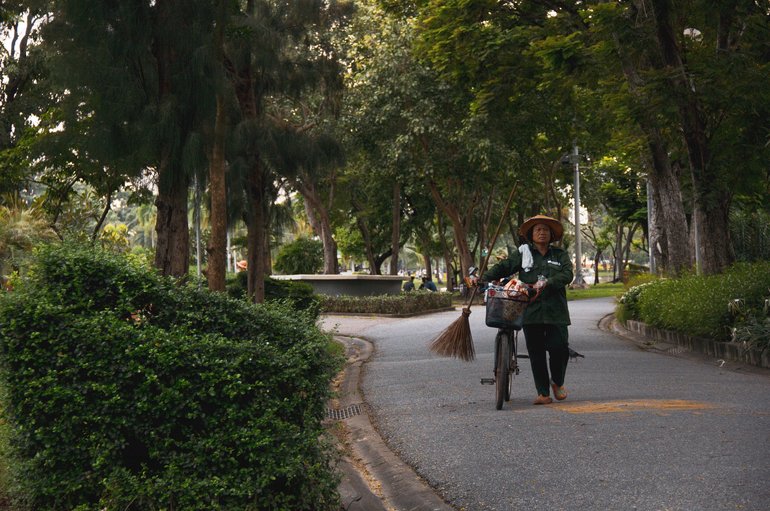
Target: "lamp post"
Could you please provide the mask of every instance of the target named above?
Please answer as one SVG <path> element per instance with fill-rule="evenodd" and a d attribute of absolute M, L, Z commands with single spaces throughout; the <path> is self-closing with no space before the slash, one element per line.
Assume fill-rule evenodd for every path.
<path fill-rule="evenodd" d="M 576 287 L 582 287 L 584 283 L 582 272 L 581 234 L 580 219 L 580 187 L 579 164 L 579 151 L 576 142 L 573 147 L 572 159 L 574 166 L 574 200 L 575 218 L 574 222 L 575 228 L 575 256 L 576 276 L 573 285 Z"/>

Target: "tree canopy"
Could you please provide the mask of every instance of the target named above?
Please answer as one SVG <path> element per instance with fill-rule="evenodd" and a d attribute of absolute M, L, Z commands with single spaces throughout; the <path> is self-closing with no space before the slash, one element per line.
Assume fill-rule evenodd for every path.
<path fill-rule="evenodd" d="M 305 219 L 324 247 L 324 273 L 338 272 L 338 242 L 364 259 L 370 271 L 379 274 L 387 261 L 392 274 L 404 267 L 398 256 L 407 245 L 429 261 L 443 254 L 444 265 L 464 275 L 488 247 L 494 225 L 506 225 L 500 244 L 517 245 L 516 225 L 532 214 L 545 213 L 569 223 L 575 188 L 573 165 L 581 170 L 581 202 L 598 224 L 623 234 L 625 247 L 642 235 L 638 248 L 652 253 L 660 271 L 675 275 L 696 265 L 707 274 L 721 271 L 737 257 L 731 238 L 732 222 L 770 203 L 770 92 L 758 86 L 770 75 L 770 11 L 757 2 L 742 0 L 721 4 L 700 0 L 683 5 L 668 0 L 516 2 L 437 0 L 326 2 L 237 1 L 106 3 L 86 0 L 4 3 L 2 21 L 5 38 L 0 101 L 0 192 L 38 199 L 50 225 L 58 234 L 69 203 L 91 196 L 90 235 L 95 236 L 109 219 L 116 196 L 128 191 L 134 204 L 154 200 L 155 217 L 142 213 L 142 243 L 146 243 L 148 218 L 155 218 L 155 265 L 167 274 L 186 276 L 191 253 L 188 205 L 194 184 L 203 195 L 207 224 L 209 287 L 223 290 L 226 233 L 240 224 L 247 230 L 249 293 L 257 302 L 264 297 L 264 275 L 271 270 L 270 219 L 280 197 L 301 194 Z M 500 218 L 505 197 L 519 183 L 509 218 Z M 585 232 L 595 241 L 609 239 L 588 225 Z M 583 158 L 577 163 L 566 158 L 578 147 Z"/>

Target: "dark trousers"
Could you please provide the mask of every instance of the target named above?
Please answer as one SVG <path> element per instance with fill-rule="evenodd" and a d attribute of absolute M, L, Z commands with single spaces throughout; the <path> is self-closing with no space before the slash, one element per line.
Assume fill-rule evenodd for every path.
<path fill-rule="evenodd" d="M 550 380 L 559 386 L 563 386 L 569 358 L 568 341 L 568 327 L 564 325 L 537 324 L 533 325 L 524 325 L 523 330 L 535 383 L 538 394 L 546 396 L 550 395 Z"/>

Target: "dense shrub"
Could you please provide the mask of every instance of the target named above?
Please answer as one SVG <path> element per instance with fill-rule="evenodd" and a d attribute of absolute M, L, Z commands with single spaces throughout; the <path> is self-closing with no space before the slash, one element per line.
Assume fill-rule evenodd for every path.
<path fill-rule="evenodd" d="M 737 260 L 742 261 L 755 261 L 770 260 L 770 212 L 750 208 L 743 209 L 735 208 L 730 215 L 730 233 Z"/>
<path fill-rule="evenodd" d="M 766 312 L 760 315 L 758 312 L 745 315 L 741 320 L 736 322 L 736 325 L 733 331 L 733 341 L 743 344 L 748 348 L 762 350 L 770 350 L 770 315 Z M 770 292 L 767 299 L 770 300 Z"/>
<path fill-rule="evenodd" d="M 313 293 L 313 288 L 308 282 L 278 280 L 267 277 L 265 279 L 265 301 L 284 301 L 290 304 L 296 309 L 306 311 L 316 315 L 319 313 L 320 299 Z M 248 287 L 247 281 L 248 277 L 248 272 L 240 272 L 228 278 L 227 287 L 227 293 L 231 296 L 238 298 L 246 298 Z"/>
<path fill-rule="evenodd" d="M 12 430 L 11 443 L 16 460 L 11 466 L 17 509 L 51 510 L 90 509 L 280 510 L 335 509 L 337 480 L 330 467 L 331 454 L 322 426 L 330 379 L 339 362 L 327 353 L 328 338 L 314 326 L 314 318 L 280 303 L 257 306 L 219 294 L 182 287 L 122 258 L 87 247 L 49 247 L 42 251 L 29 281 L 0 299 L 0 351 L 6 396 L 2 411 Z"/>
<path fill-rule="evenodd" d="M 452 293 L 418 291 L 396 295 L 360 296 L 333 296 L 321 295 L 321 308 L 323 312 L 352 313 L 399 314 L 411 314 L 446 308 L 452 306 Z"/>
<path fill-rule="evenodd" d="M 640 315 L 639 310 L 639 298 L 643 291 L 651 285 L 661 281 L 654 280 L 650 280 L 634 285 L 630 285 L 629 289 L 619 298 L 619 305 L 616 311 L 616 315 L 620 321 L 626 322 L 624 321 L 631 319 L 638 319 Z"/>
<path fill-rule="evenodd" d="M 762 309 L 765 299 L 770 297 L 770 261 L 750 264 L 738 263 L 722 274 L 709 276 L 688 275 L 677 279 L 658 280 L 630 288 L 621 298 L 618 311 L 619 317 L 639 320 L 657 327 L 685 332 L 695 336 L 701 336 L 724 340 L 730 339 L 738 317 L 729 307 L 737 299 L 749 312 Z"/>
<path fill-rule="evenodd" d="M 321 241 L 308 238 L 300 237 L 293 242 L 283 245 L 276 257 L 274 266 L 277 271 L 284 274 L 313 274 L 319 271 L 323 266 L 324 259 L 323 252 L 323 245 Z"/>

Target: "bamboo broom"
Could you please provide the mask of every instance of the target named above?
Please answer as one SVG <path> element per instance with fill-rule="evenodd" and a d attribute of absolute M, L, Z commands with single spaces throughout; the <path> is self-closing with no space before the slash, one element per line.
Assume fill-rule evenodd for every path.
<path fill-rule="evenodd" d="M 470 309 L 479 287 L 474 285 L 470 298 L 463 308 L 461 316 L 432 340 L 429 346 L 430 351 L 440 356 L 460 359 L 464 361 L 471 361 L 475 359 L 475 353 L 469 321 Z M 490 245 L 489 250 L 479 270 L 479 276 L 483 275 L 495 244 L 507 214 L 518 184 L 517 182 L 513 187 L 504 208 L 502 216 Z"/>

